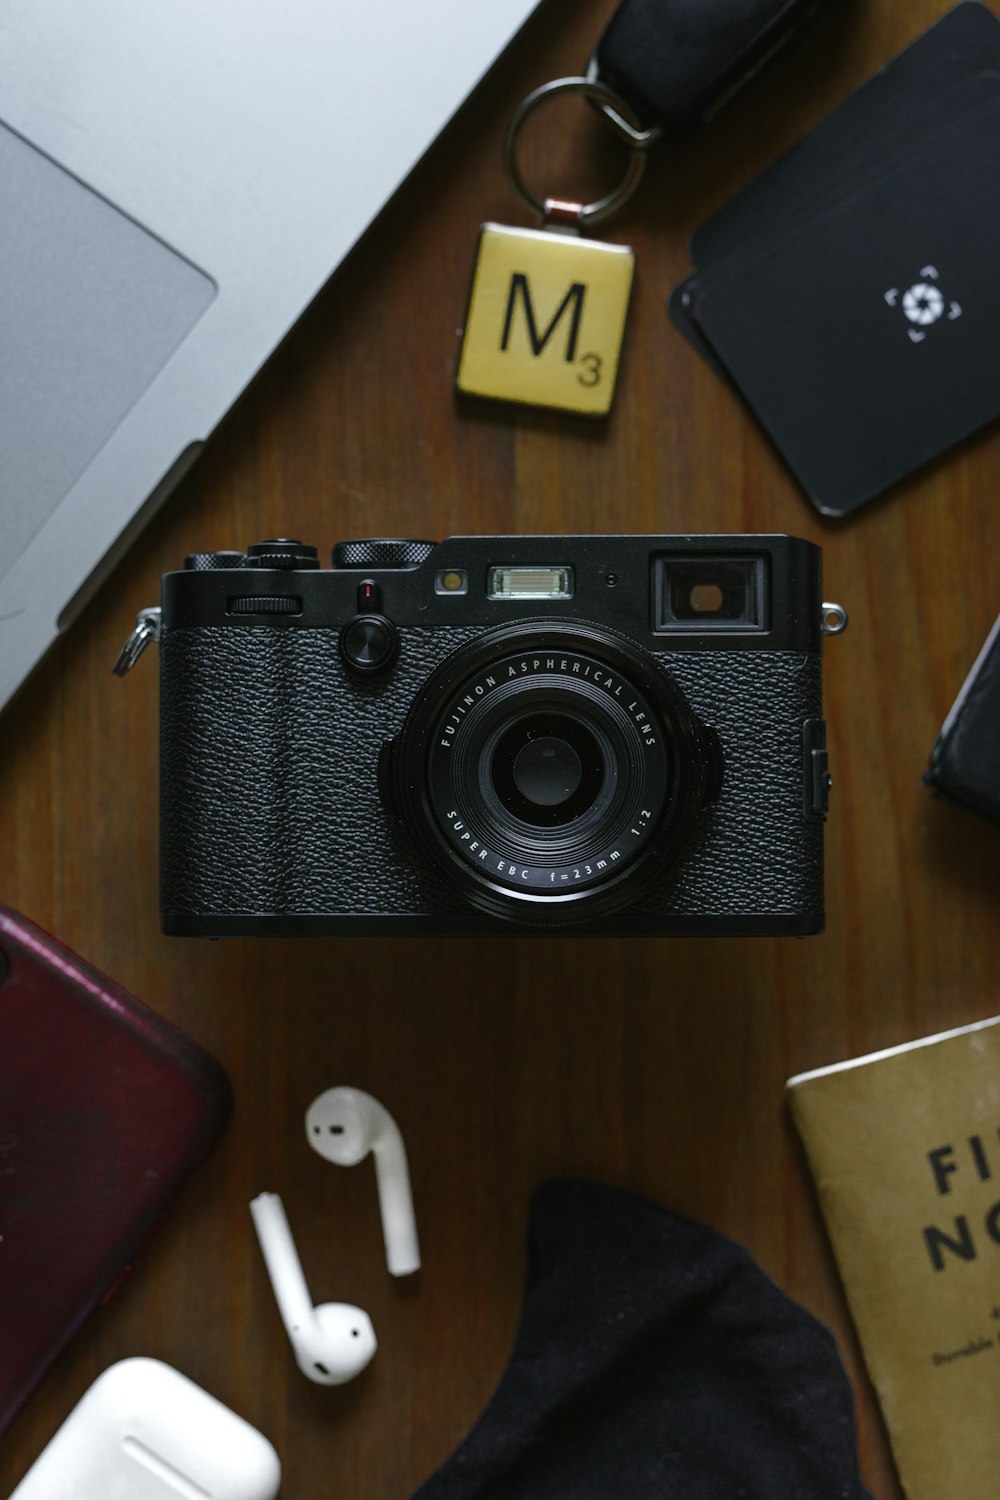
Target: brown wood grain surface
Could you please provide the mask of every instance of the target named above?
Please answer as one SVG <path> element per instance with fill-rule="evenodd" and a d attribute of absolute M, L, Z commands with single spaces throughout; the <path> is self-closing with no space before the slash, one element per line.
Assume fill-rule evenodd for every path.
<path fill-rule="evenodd" d="M 0 1445 L 0 1489 L 6 1495 L 95 1376 L 115 1359 L 143 1352 L 175 1365 L 261 1428 L 280 1450 L 288 1500 L 405 1500 L 466 1433 L 504 1369 L 520 1307 L 526 1210 L 531 1187 L 554 1174 L 581 1174 L 632 1188 L 736 1237 L 782 1287 L 835 1329 L 856 1392 L 862 1469 L 875 1500 L 899 1500 L 891 1460 L 782 1093 L 790 1074 L 990 1015 L 1000 1009 L 1000 831 L 932 798 L 920 781 L 935 735 L 998 611 L 1000 444 L 994 428 L 844 524 L 819 519 L 739 399 L 694 354 L 665 316 L 668 293 L 686 272 L 691 230 L 942 13 L 944 0 L 869 0 L 831 5 L 705 130 L 655 154 L 637 196 L 606 233 L 638 250 L 638 279 L 616 408 L 608 423 L 455 401 L 451 373 L 479 222 L 527 222 L 500 169 L 500 135 L 513 108 L 535 84 L 581 70 L 614 0 L 548 0 L 292 333 L 157 518 L 0 720 L 0 899 L 38 922 L 212 1049 L 232 1075 L 238 1108 L 224 1144 L 186 1189 L 166 1230 L 110 1306 L 88 1322 Z M 299 535 L 322 549 L 347 536 L 525 532 L 663 532 L 790 531 L 823 544 L 826 596 L 847 606 L 851 627 L 824 650 L 834 789 L 827 834 L 828 930 L 812 940 L 191 941 L 160 936 L 157 913 L 157 674 L 155 650 L 122 682 L 109 669 L 139 607 L 157 602 L 160 576 L 192 550 L 239 547 L 268 535 Z M 307 1150 L 300 1120 L 313 1096 L 336 1082 L 368 1088 L 395 1113 L 408 1143 L 426 1264 L 412 1285 L 393 1284 L 385 1269 L 371 1166 L 339 1172 Z M 311 1387 L 295 1369 L 253 1237 L 247 1201 L 265 1187 L 282 1192 L 316 1298 L 357 1302 L 371 1313 L 381 1347 L 367 1374 L 342 1390 Z M 525 161 L 560 197 L 593 190 L 621 165 L 580 102 L 566 102 L 532 124 Z"/>

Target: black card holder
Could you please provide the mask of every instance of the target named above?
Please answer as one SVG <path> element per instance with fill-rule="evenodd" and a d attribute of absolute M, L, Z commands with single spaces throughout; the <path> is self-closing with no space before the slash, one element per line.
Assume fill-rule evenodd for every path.
<path fill-rule="evenodd" d="M 847 100 L 798 145 L 697 232 L 691 242 L 695 269 L 672 293 L 668 309 L 675 325 L 719 376 L 741 395 L 815 507 L 827 516 L 847 517 L 1000 417 L 1000 354 L 995 336 L 1000 300 L 992 250 L 1000 235 L 1000 191 L 993 168 L 1000 145 L 1000 21 L 985 5 L 965 0 Z"/>
<path fill-rule="evenodd" d="M 690 243 L 691 260 L 699 267 L 711 266 L 731 254 L 742 254 L 760 236 L 771 237 L 784 225 L 851 187 L 852 181 L 881 167 L 877 164 L 912 151 L 949 95 L 974 74 L 1000 69 L 1000 23 L 992 10 L 978 0 L 963 0 L 847 98 L 789 150 L 695 230 Z"/>

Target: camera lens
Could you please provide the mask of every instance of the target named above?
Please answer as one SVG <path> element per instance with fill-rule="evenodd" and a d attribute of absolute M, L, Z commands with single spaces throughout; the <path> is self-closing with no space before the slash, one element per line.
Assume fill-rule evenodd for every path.
<path fill-rule="evenodd" d="M 385 759 L 392 798 L 426 857 L 479 909 L 528 922 L 559 923 L 616 909 L 629 902 L 678 854 L 698 814 L 717 792 L 720 764 L 717 739 L 695 718 L 677 684 L 636 644 L 600 626 L 533 621 L 486 632 L 448 657 L 429 677 Z"/>
<path fill-rule="evenodd" d="M 535 827 L 560 826 L 575 820 L 593 805 L 605 781 L 606 763 L 599 741 L 587 727 L 566 715 L 533 713 L 517 721 L 500 735 L 488 765 L 493 789 L 501 804 L 514 816 Z"/>
<path fill-rule="evenodd" d="M 513 780 L 517 791 L 524 800 L 537 807 L 564 806 L 578 789 L 583 775 L 583 768 L 579 757 L 567 741 L 553 736 L 530 737 L 517 753 L 513 763 Z M 499 774 L 502 779 L 509 769 L 505 761 L 499 768 L 494 767 L 494 785 Z M 531 812 L 525 815 L 531 820 Z"/>

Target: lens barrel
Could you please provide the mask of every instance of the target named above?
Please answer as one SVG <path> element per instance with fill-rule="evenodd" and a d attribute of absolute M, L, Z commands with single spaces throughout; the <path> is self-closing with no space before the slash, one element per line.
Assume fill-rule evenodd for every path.
<path fill-rule="evenodd" d="M 518 921 L 548 925 L 587 919 L 628 905 L 680 853 L 705 805 L 717 796 L 722 774 L 718 738 L 695 717 L 677 683 L 637 644 L 603 626 L 548 620 L 521 622 L 486 632 L 442 661 L 414 700 L 399 737 L 388 749 L 384 762 L 389 797 L 426 859 L 477 909 Z"/>

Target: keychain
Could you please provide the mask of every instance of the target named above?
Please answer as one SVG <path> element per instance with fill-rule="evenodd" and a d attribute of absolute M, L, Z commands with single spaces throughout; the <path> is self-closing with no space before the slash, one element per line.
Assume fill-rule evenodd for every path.
<path fill-rule="evenodd" d="M 608 414 L 612 403 L 634 275 L 635 257 L 631 247 L 585 238 L 582 231 L 609 218 L 631 197 L 643 174 L 646 160 L 639 126 L 626 121 L 630 107 L 606 84 L 582 77 L 556 80 L 530 93 L 512 117 L 504 139 L 504 167 L 515 192 L 542 223 L 540 228 L 516 228 L 488 222 L 481 227 L 456 380 L 457 388 L 464 393 L 562 409 L 595 417 Z M 631 146 L 625 175 L 616 190 L 589 205 L 551 197 L 540 200 L 528 186 L 520 169 L 517 151 L 521 127 L 539 105 L 566 93 L 580 94 L 611 111 L 606 117 Z"/>
<path fill-rule="evenodd" d="M 503 139 L 504 168 L 514 190 L 539 221 L 539 228 L 516 228 L 489 222 L 481 226 L 456 375 L 456 389 L 466 394 L 552 408 L 592 416 L 607 416 L 613 401 L 635 269 L 632 248 L 585 237 L 586 230 L 607 220 L 628 201 L 642 178 L 648 150 L 665 135 L 673 136 L 711 117 L 785 40 L 794 23 L 816 8 L 820 0 L 623 0 L 597 45 L 586 76 L 558 79 L 532 91 L 515 111 Z M 621 184 L 604 198 L 588 204 L 535 196 L 519 170 L 518 141 L 524 122 L 541 104 L 568 93 L 581 95 L 596 107 L 630 152 Z"/>

